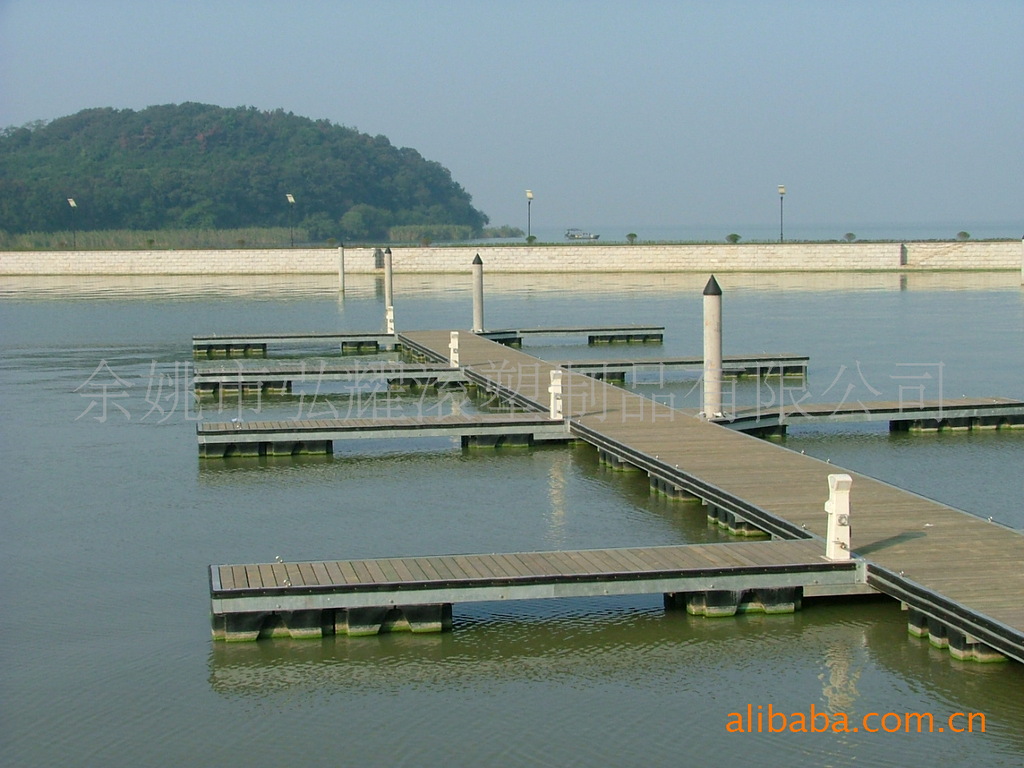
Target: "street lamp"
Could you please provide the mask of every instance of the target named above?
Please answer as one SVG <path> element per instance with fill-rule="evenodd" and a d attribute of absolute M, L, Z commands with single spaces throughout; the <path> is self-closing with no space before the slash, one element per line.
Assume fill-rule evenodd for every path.
<path fill-rule="evenodd" d="M 293 212 L 295 203 L 295 197 L 290 193 L 286 193 L 286 198 L 289 204 L 289 226 L 291 247 L 294 248 Z"/>
<path fill-rule="evenodd" d="M 780 198 L 780 243 L 784 242 L 784 197 L 786 193 L 786 189 L 784 185 L 778 185 L 778 191 Z"/>
<path fill-rule="evenodd" d="M 67 201 L 71 210 L 70 216 L 73 239 L 73 249 L 77 250 L 76 239 L 76 233 L 74 217 L 74 212 L 77 207 L 77 204 L 74 198 L 67 198 Z"/>
<path fill-rule="evenodd" d="M 531 229 L 531 207 L 532 201 L 534 196 L 532 190 L 528 189 L 525 191 L 528 205 L 528 235 L 527 239 L 529 240 L 532 234 Z"/>

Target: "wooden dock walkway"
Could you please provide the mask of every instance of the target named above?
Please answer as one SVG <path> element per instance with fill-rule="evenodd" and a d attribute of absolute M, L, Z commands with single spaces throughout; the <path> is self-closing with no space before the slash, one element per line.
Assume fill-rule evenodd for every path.
<path fill-rule="evenodd" d="M 573 372 L 582 373 L 606 380 L 623 379 L 628 372 L 656 371 L 663 375 L 666 370 L 702 370 L 704 359 L 700 356 L 680 357 L 603 360 L 587 360 L 551 361 L 551 364 Z M 806 376 L 809 358 L 803 355 L 785 353 L 779 354 L 745 355 L 731 355 L 723 357 L 723 376 Z"/>
<path fill-rule="evenodd" d="M 391 386 L 430 386 L 465 381 L 465 375 L 460 369 L 440 364 L 428 365 L 382 360 L 352 364 L 341 363 L 326 359 L 308 360 L 291 360 L 269 359 L 243 362 L 237 359 L 230 363 L 214 361 L 197 361 L 194 366 L 193 385 L 196 393 L 215 393 L 219 391 L 258 391 L 276 393 L 290 393 L 296 384 L 342 381 L 362 382 L 384 380 Z"/>
<path fill-rule="evenodd" d="M 382 348 L 394 347 L 397 339 L 396 334 L 377 332 L 300 332 L 296 333 L 223 334 L 195 335 L 192 341 L 194 357 L 205 358 L 230 357 L 267 357 L 269 346 L 327 346 L 343 352 L 375 352 Z M 625 342 L 662 343 L 665 327 L 648 325 L 608 325 L 604 326 L 566 326 L 504 329 L 481 332 L 483 337 L 509 346 L 521 346 L 524 335 L 568 336 L 586 336 L 589 344 Z"/>
<path fill-rule="evenodd" d="M 1024 663 L 1024 534 L 852 471 L 853 552 L 867 561 L 867 581 L 872 587 L 901 601 L 908 610 L 909 630 L 963 658 L 989 659 L 993 650 Z M 584 375 L 567 373 L 563 377 L 563 407 L 570 432 L 594 445 L 612 464 L 648 472 L 652 485 L 673 495 L 701 498 L 713 515 L 730 514 L 779 538 L 825 537 L 826 516 L 823 511 L 828 475 L 839 471 L 833 465 L 698 418 Z M 465 332 L 460 335 L 460 361 L 481 385 L 525 406 L 547 411 L 550 363 Z M 447 359 L 450 331 L 422 331 L 402 334 L 402 343 L 435 360 Z"/>
<path fill-rule="evenodd" d="M 526 445 L 542 442 L 574 440 L 564 423 L 552 421 L 541 414 L 532 412 L 497 414 L 453 414 L 431 417 L 426 416 L 350 418 L 302 420 L 216 422 L 200 422 L 196 428 L 200 458 L 215 458 L 317 454 L 332 454 L 334 441 L 350 439 L 383 439 L 403 437 L 461 437 L 464 445 Z"/>
<path fill-rule="evenodd" d="M 334 358 L 244 360 L 236 358 L 230 362 L 223 360 L 197 360 L 194 365 L 193 385 L 196 393 L 215 393 L 219 391 L 259 391 L 273 393 L 290 393 L 296 384 L 330 381 L 357 381 L 384 380 L 395 386 L 429 386 L 466 381 L 466 374 L 459 368 L 452 368 L 447 363 L 423 364 L 384 360 L 364 361 L 356 364 L 339 362 Z M 648 358 L 624 360 L 586 360 L 553 362 L 557 366 L 604 380 L 623 381 L 629 372 L 656 371 L 661 375 L 670 370 L 696 370 L 702 368 L 703 360 L 699 357 Z M 809 357 L 790 354 L 773 355 L 737 355 L 724 357 L 724 376 L 805 376 Z"/>
<path fill-rule="evenodd" d="M 377 352 L 380 348 L 394 345 L 396 338 L 394 334 L 378 332 L 318 332 L 314 333 L 280 333 L 205 335 L 192 337 L 193 355 L 200 358 L 231 357 L 266 357 L 271 345 L 279 346 L 330 347 L 342 352 Z"/>
<path fill-rule="evenodd" d="M 715 422 L 741 431 L 762 435 L 783 435 L 788 425 L 841 423 L 888 422 L 890 431 L 932 430 L 936 431 L 982 429 L 1024 428 L 1024 402 L 1007 398 L 971 398 L 963 397 L 953 400 L 935 400 L 914 402 L 826 403 L 803 403 L 775 408 L 741 409 Z"/>
<path fill-rule="evenodd" d="M 359 560 L 210 566 L 210 584 L 214 638 L 230 641 L 254 640 L 261 636 L 317 637 L 328 634 L 366 635 L 396 629 L 429 632 L 450 628 L 452 603 L 485 601 L 662 593 L 668 606 L 684 607 L 692 613 L 712 616 L 731 615 L 739 611 L 792 612 L 803 595 L 819 590 L 833 595 L 864 592 L 863 563 L 826 561 L 818 541 L 802 540 L 565 551 L 459 555 Z"/>

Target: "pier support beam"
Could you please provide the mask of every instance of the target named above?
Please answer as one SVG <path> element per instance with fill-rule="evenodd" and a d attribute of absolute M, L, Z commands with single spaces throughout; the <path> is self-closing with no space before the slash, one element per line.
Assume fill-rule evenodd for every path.
<path fill-rule="evenodd" d="M 388 606 L 361 608 L 216 614 L 211 617 L 212 636 L 216 640 L 227 642 L 251 642 L 263 638 L 317 639 L 334 634 L 353 636 L 368 636 L 386 632 L 409 631 L 415 633 L 435 633 L 452 630 L 452 604 L 429 604 L 410 606 Z"/>
<path fill-rule="evenodd" d="M 452 630 L 452 604 L 429 605 L 390 607 L 386 606 L 378 607 L 339 609 L 335 611 L 334 630 L 336 634 L 344 634 L 350 636 L 368 636 L 386 632 L 409 631 L 415 633 L 434 633 Z"/>
<path fill-rule="evenodd" d="M 622 459 L 614 454 L 599 448 L 599 460 L 601 464 L 605 465 L 614 470 L 621 471 L 640 471 L 639 467 Z"/>
<path fill-rule="evenodd" d="M 908 633 L 918 638 L 927 639 L 934 648 L 947 649 L 953 658 L 964 661 L 974 661 L 986 663 L 1007 661 L 1007 657 L 968 634 L 953 628 L 919 610 L 904 606 L 908 612 Z"/>
<path fill-rule="evenodd" d="M 727 530 L 731 535 L 746 537 L 765 537 L 770 534 L 729 511 L 708 502 L 707 507 L 707 517 L 709 522 Z"/>
<path fill-rule="evenodd" d="M 675 484 L 649 474 L 649 480 L 652 493 L 664 496 L 673 501 L 700 501 L 699 497 L 692 494 Z"/>
<path fill-rule="evenodd" d="M 722 379 L 723 375 L 722 344 L 722 290 L 712 274 L 703 291 L 703 414 L 706 420 L 722 417 Z"/>
<path fill-rule="evenodd" d="M 715 590 L 687 593 L 669 593 L 664 595 L 665 610 L 684 609 L 690 614 L 704 616 L 710 618 L 733 616 L 738 613 L 753 613 L 778 614 L 793 613 L 801 607 L 802 591 L 801 587 L 785 587 L 781 588 L 763 588 L 748 590 Z"/>

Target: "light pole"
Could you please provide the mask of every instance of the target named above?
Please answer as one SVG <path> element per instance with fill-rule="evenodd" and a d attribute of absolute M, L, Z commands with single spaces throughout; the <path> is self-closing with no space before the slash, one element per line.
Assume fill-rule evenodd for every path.
<path fill-rule="evenodd" d="M 528 235 L 527 239 L 529 240 L 532 234 L 531 229 L 531 209 L 532 201 L 534 196 L 532 190 L 528 189 L 525 191 L 528 205 Z"/>
<path fill-rule="evenodd" d="M 286 198 L 289 204 L 289 221 L 290 239 L 291 247 L 294 248 L 293 212 L 295 203 L 295 197 L 290 193 L 286 193 Z"/>
<path fill-rule="evenodd" d="M 77 251 L 75 222 L 74 217 L 74 212 L 77 207 L 77 204 L 74 198 L 66 198 L 71 211 L 70 217 L 73 239 L 73 249 Z"/>
<path fill-rule="evenodd" d="M 784 185 L 778 185 L 778 191 L 780 198 L 780 243 L 784 243 L 784 197 L 786 193 L 786 189 Z"/>

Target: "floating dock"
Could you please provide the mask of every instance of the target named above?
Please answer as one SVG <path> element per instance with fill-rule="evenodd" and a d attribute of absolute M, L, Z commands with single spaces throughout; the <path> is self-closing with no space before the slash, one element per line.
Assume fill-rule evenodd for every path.
<path fill-rule="evenodd" d="M 463 382 L 468 379 L 462 369 L 444 364 L 420 364 L 396 361 L 378 360 L 349 364 L 321 358 L 312 360 L 267 359 L 244 361 L 236 358 L 233 362 L 198 360 L 194 365 L 193 387 L 198 394 L 224 392 L 260 392 L 286 394 L 292 392 L 296 384 L 342 381 L 364 382 L 383 379 L 392 387 L 427 387 Z M 663 377 L 668 371 L 700 369 L 704 362 L 700 356 L 622 360 L 590 360 L 555 362 L 556 366 L 603 380 L 624 382 L 629 373 L 656 372 Z M 805 377 L 809 360 L 807 356 L 789 354 L 769 355 L 726 355 L 724 374 L 734 376 Z"/>
<path fill-rule="evenodd" d="M 204 358 L 233 357 L 267 357 L 270 347 L 329 347 L 344 353 L 374 352 L 392 348 L 399 342 L 396 334 L 375 332 L 316 332 L 312 333 L 278 333 L 193 336 L 193 357 Z M 664 326 L 634 325 L 609 325 L 605 326 L 566 326 L 506 329 L 481 332 L 481 336 L 508 346 L 522 346 L 523 336 L 586 336 L 589 344 L 612 343 L 663 343 Z"/>
<path fill-rule="evenodd" d="M 459 341 L 460 363 L 471 382 L 514 404 L 545 413 L 552 406 L 552 372 L 560 373 L 559 418 L 571 435 L 595 446 L 604 462 L 618 469 L 646 472 L 652 488 L 672 498 L 700 500 L 710 518 L 767 534 L 777 540 L 811 539 L 815 553 L 821 553 L 827 535 L 823 503 L 830 476 L 837 467 L 675 409 L 582 374 L 562 371 L 552 364 L 476 335 L 462 332 Z M 987 661 L 1008 657 L 1024 663 L 1024 537 L 1022 533 L 862 475 L 852 475 L 853 554 L 863 561 L 865 584 L 900 601 L 908 613 L 908 630 L 959 658 Z M 428 361 L 443 363 L 449 358 L 450 330 L 400 333 L 399 343 Z M 222 600 L 224 581 L 211 582 L 215 636 L 222 626 L 224 638 L 233 612 L 260 614 L 269 603 L 254 611 Z M 400 605 L 414 605 L 408 601 L 389 603 L 370 589 L 368 600 L 379 613 Z M 999 408 L 1024 410 L 1024 403 L 998 402 Z M 284 613 L 260 619 L 260 623 L 289 620 Z M 444 629 L 443 609 L 439 620 L 426 623 Z M 740 544 L 724 544 L 721 552 Z M 322 609 L 347 609 L 343 604 Z"/>
<path fill-rule="evenodd" d="M 866 591 L 863 562 L 825 560 L 819 542 L 805 540 L 566 551 L 460 555 L 361 560 L 210 566 L 210 584 L 214 638 L 229 641 L 248 641 L 263 637 L 320 637 L 326 634 L 371 635 L 384 631 L 436 632 L 451 628 L 452 604 L 466 602 L 646 594 L 664 594 L 666 607 L 681 607 L 696 615 L 725 616 L 741 612 L 784 613 L 797 609 L 803 594 L 858 594 Z"/>
<path fill-rule="evenodd" d="M 234 422 L 205 422 L 197 424 L 197 436 L 200 458 L 214 458 L 332 454 L 334 441 L 371 438 L 378 439 L 417 437 L 460 437 L 464 446 L 529 445 L 542 442 L 565 442 L 575 440 L 564 423 L 551 421 L 540 413 L 526 413 L 451 415 L 432 417 L 390 417 Z"/>
<path fill-rule="evenodd" d="M 663 343 L 665 326 L 625 325 L 612 325 L 608 326 L 561 326 L 481 331 L 479 336 L 508 346 L 521 347 L 524 336 L 556 336 L 565 337 L 586 336 L 588 345 L 620 343 Z"/>
<path fill-rule="evenodd" d="M 1024 428 L 1024 402 L 1005 398 L 962 398 L 952 400 L 937 400 L 914 402 L 884 402 L 823 404 L 817 403 L 793 405 L 772 409 L 740 410 L 714 422 L 737 430 L 762 436 L 785 434 L 788 425 L 842 423 L 888 422 L 890 431 L 953 431 L 979 429 L 1003 429 Z"/>
<path fill-rule="evenodd" d="M 198 361 L 194 365 L 193 387 L 198 394 L 226 391 L 259 392 L 287 394 L 292 392 L 296 384 L 317 384 L 327 381 L 348 381 L 357 383 L 380 380 L 386 381 L 390 387 L 427 387 L 467 381 L 465 375 L 460 369 L 444 365 L 413 364 L 395 361 L 375 361 L 352 365 L 322 359 L 317 361 L 268 359 L 257 362 L 236 360 L 231 363 Z"/>
<path fill-rule="evenodd" d="M 704 360 L 701 356 L 620 360 L 602 360 L 552 361 L 552 364 L 572 372 L 583 373 L 602 380 L 624 380 L 628 373 L 655 372 L 663 376 L 666 371 L 677 370 L 702 370 Z M 764 354 L 760 355 L 732 355 L 723 357 L 723 375 L 727 376 L 792 377 L 806 377 L 809 360 L 807 356 L 792 354 Z"/>
<path fill-rule="evenodd" d="M 393 347 L 397 340 L 394 334 L 375 332 L 358 333 L 348 332 L 340 333 L 325 332 L 321 333 L 277 333 L 246 335 L 209 335 L 193 337 L 193 356 L 200 358 L 233 357 L 267 357 L 270 346 L 296 347 L 329 347 L 345 353 L 377 352 L 381 349 Z"/>

